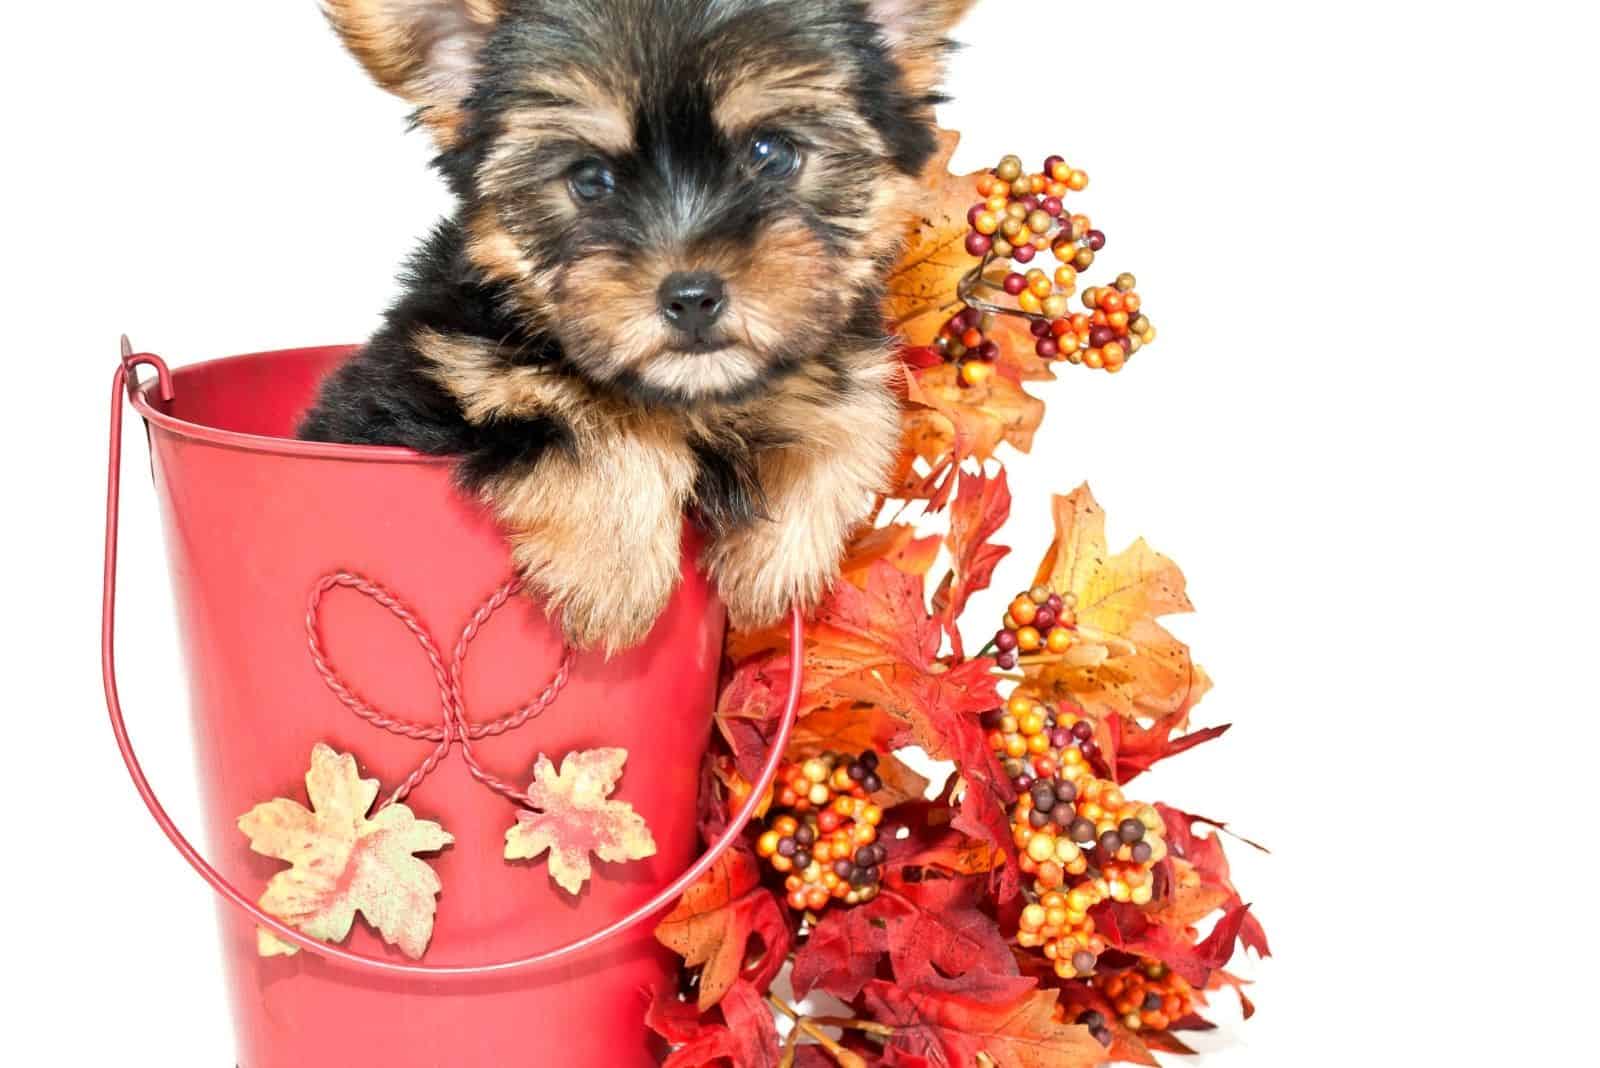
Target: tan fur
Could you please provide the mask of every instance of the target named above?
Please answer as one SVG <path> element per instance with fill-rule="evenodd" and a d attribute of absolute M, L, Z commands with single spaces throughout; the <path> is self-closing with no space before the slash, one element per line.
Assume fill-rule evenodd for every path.
<path fill-rule="evenodd" d="M 761 627 L 780 618 L 791 603 L 813 608 L 837 577 L 841 553 L 854 527 L 867 516 L 874 496 L 885 489 L 901 438 L 899 406 L 887 383 L 894 364 L 886 352 L 871 350 L 852 356 L 861 368 L 856 380 L 863 388 L 842 399 L 821 390 L 807 391 L 804 378 L 768 402 L 760 418 L 775 425 L 805 428 L 802 442 L 761 455 L 759 476 L 767 497 L 769 518 L 734 531 L 711 544 L 704 559 L 737 628 Z"/>
<path fill-rule="evenodd" d="M 484 498 L 508 533 L 515 562 L 528 587 L 560 621 L 569 640 L 582 648 L 601 648 L 608 656 L 644 640 L 680 580 L 682 520 L 698 470 L 681 421 L 668 412 L 649 412 L 593 392 L 575 379 L 529 369 L 507 371 L 496 361 L 493 344 L 423 331 L 414 338 L 419 351 L 435 365 L 437 380 L 462 401 L 469 421 L 483 423 L 497 418 L 552 414 L 569 423 L 574 447 L 548 450 L 531 469 L 504 475 L 484 487 Z"/>
<path fill-rule="evenodd" d="M 758 626 L 778 620 L 792 602 L 813 607 L 837 575 L 840 554 L 853 527 L 866 516 L 875 495 L 883 491 L 900 441 L 899 408 L 889 381 L 896 365 L 887 351 L 871 349 L 847 355 L 858 389 L 842 399 L 810 371 L 796 374 L 757 402 L 685 411 L 649 410 L 595 390 L 571 378 L 531 368 L 505 369 L 490 343 L 421 331 L 414 339 L 418 350 L 435 366 L 435 379 L 459 399 L 472 422 L 550 414 L 571 425 L 575 448 L 550 450 L 532 469 L 494 480 L 484 495 L 508 530 L 516 560 L 532 589 L 559 613 L 570 641 L 612 653 L 642 640 L 677 584 L 682 514 L 691 500 L 698 467 L 689 442 L 803 429 L 802 441 L 761 455 L 757 465 L 770 516 L 711 542 L 704 559 L 736 626 Z"/>
<path fill-rule="evenodd" d="M 579 647 L 603 649 L 608 656 L 645 639 L 679 581 L 682 522 L 696 476 L 694 459 L 671 428 L 644 418 L 592 423 L 577 451 L 549 450 L 529 472 L 502 478 L 486 487 L 485 495 L 509 533 L 514 559 L 531 591 L 542 597 L 552 615 L 559 614 L 566 636 Z"/>
<path fill-rule="evenodd" d="M 778 442 L 752 459 L 768 515 L 713 537 L 702 559 L 738 627 L 775 623 L 793 603 L 814 607 L 837 576 L 843 546 L 889 480 L 901 441 L 900 407 L 890 380 L 899 366 L 888 351 L 872 346 L 803 363 L 749 401 L 716 401 L 762 381 L 776 365 L 821 343 L 803 324 L 835 321 L 889 260 L 918 194 L 918 182 L 894 169 L 881 134 L 854 108 L 846 75 L 826 64 L 796 64 L 779 57 L 727 57 L 712 85 L 715 120 L 735 143 L 767 128 L 786 130 L 813 147 L 794 181 L 800 197 L 823 203 L 841 189 L 868 200 L 827 221 L 853 238 L 852 255 L 838 255 L 800 221 L 779 221 L 714 248 L 666 246 L 628 259 L 602 251 L 540 270 L 529 255 L 544 236 L 571 225 L 578 211 L 564 177 L 529 172 L 530 148 L 555 138 L 578 141 L 600 154 L 625 155 L 633 147 L 639 73 L 631 69 L 530 71 L 520 98 L 504 114 L 473 180 L 480 197 L 465 224 L 467 257 L 532 326 L 551 332 L 584 377 L 554 368 L 510 365 L 494 341 L 421 329 L 410 338 L 436 382 L 458 400 L 473 424 L 551 416 L 569 429 L 571 448 L 549 448 L 533 463 L 489 479 L 482 495 L 507 530 L 517 568 L 577 646 L 614 653 L 644 640 L 679 582 L 683 517 L 701 474 L 696 446 L 741 455 L 748 442 Z M 412 102 L 444 147 L 459 139 L 462 103 L 482 45 L 507 0 L 323 0 L 329 19 L 379 84 Z M 974 0 L 868 0 L 915 95 L 930 94 L 939 79 L 944 35 Z M 657 306 L 657 288 L 671 272 L 712 270 L 727 281 L 726 350 L 684 354 Z M 635 385 L 688 399 L 674 406 L 646 404 Z"/>
<path fill-rule="evenodd" d="M 322 0 L 323 11 L 352 53 L 380 86 L 418 106 L 422 120 L 443 147 L 452 144 L 459 137 L 460 103 L 466 94 L 475 60 L 475 46 L 471 39 L 489 29 L 502 14 L 503 0 Z"/>
<path fill-rule="evenodd" d="M 944 43 L 948 34 L 975 4 L 977 0 L 869 0 L 869 5 L 875 18 L 884 26 L 896 59 L 913 91 L 919 94 L 932 93 L 941 82 L 946 51 Z"/>

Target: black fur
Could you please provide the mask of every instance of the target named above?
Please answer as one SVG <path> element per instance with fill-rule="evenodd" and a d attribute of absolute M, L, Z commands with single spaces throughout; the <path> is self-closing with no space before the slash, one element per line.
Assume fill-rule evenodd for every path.
<path fill-rule="evenodd" d="M 614 163 L 632 193 L 582 217 L 571 233 L 526 250 L 541 267 L 605 248 L 629 255 L 686 236 L 670 230 L 686 197 L 716 208 L 696 222 L 695 241 L 733 240 L 757 227 L 779 194 L 751 182 L 740 168 L 739 150 L 715 127 L 705 83 L 730 63 L 812 56 L 847 74 L 858 112 L 883 138 L 895 169 L 916 174 L 936 149 L 927 96 L 911 93 L 861 0 L 513 0 L 486 48 L 459 139 L 436 162 L 462 204 L 461 214 L 440 226 L 414 257 L 403 278 L 404 293 L 366 348 L 328 379 L 299 431 L 304 439 L 408 446 L 430 454 L 459 456 L 462 484 L 475 488 L 508 471 L 534 464 L 545 450 L 572 445 L 569 430 L 553 418 L 474 425 L 465 420 L 459 403 L 432 379 L 412 340 L 420 329 L 493 341 L 509 364 L 546 366 L 647 405 L 684 404 L 684 397 L 661 392 L 627 373 L 596 383 L 553 336 L 530 327 L 532 317 L 503 286 L 488 282 L 466 254 L 465 222 L 481 199 L 477 175 L 494 148 L 505 109 L 529 102 L 525 76 L 532 70 L 628 69 L 644 72 L 634 153 Z M 760 379 L 718 401 L 745 402 L 803 365 L 835 372 L 834 389 L 849 391 L 849 377 L 829 361 L 831 347 L 866 346 L 881 342 L 881 292 L 871 283 L 863 291 L 833 295 L 840 305 L 811 339 L 773 362 Z M 698 510 L 712 527 L 735 527 L 761 515 L 764 502 L 754 471 L 754 442 L 696 442 Z M 835 250 L 851 238 L 840 225 L 867 191 L 844 182 L 805 214 L 805 223 L 821 242 Z M 564 165 L 570 146 L 536 146 L 517 164 L 533 177 Z"/>

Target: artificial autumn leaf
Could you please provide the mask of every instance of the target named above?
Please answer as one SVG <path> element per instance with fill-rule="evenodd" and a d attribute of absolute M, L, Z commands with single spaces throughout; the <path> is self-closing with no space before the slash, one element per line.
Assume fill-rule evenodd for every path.
<path fill-rule="evenodd" d="M 759 938 L 766 954 L 751 979 L 764 989 L 778 972 L 788 954 L 792 938 L 782 906 L 775 895 L 759 883 L 759 864 L 749 853 L 736 848 L 723 855 L 703 877 L 686 891 L 676 908 L 660 922 L 654 934 L 661 943 L 681 955 L 688 967 L 701 967 L 698 1007 L 702 1013 L 718 1003 L 745 971 L 752 937 Z"/>
<path fill-rule="evenodd" d="M 851 543 L 841 564 L 841 573 L 844 579 L 862 585 L 872 565 L 879 560 L 886 560 L 910 574 L 923 575 L 931 568 L 938 554 L 940 543 L 938 537 L 918 537 L 915 528 L 906 523 L 891 523 L 885 526 L 865 528 Z"/>
<path fill-rule="evenodd" d="M 916 743 L 935 759 L 952 759 L 964 734 L 982 737 L 973 715 L 999 703 L 990 660 L 980 659 L 949 666 L 937 662 L 941 640 L 939 626 L 927 610 L 921 577 L 906 574 L 881 561 L 871 569 L 864 589 L 841 583 L 818 610 L 815 634 L 805 667 L 806 692 L 814 705 L 851 701 L 877 706 L 900 723 L 903 729 L 893 741 L 893 748 Z"/>
<path fill-rule="evenodd" d="M 740 981 L 730 988 L 712 1020 L 703 1019 L 693 1006 L 679 1000 L 670 992 L 660 993 L 647 1011 L 646 1023 L 676 1048 L 663 1062 L 662 1068 L 705 1068 L 725 1064 L 732 1068 L 776 1068 L 780 1059 L 779 1041 L 774 1019 L 757 986 L 747 981 Z"/>
<path fill-rule="evenodd" d="M 1074 608 L 1079 640 L 1065 658 L 1026 667 L 1031 684 L 1048 698 L 1074 701 L 1100 720 L 1113 715 L 1129 720 L 1179 716 L 1172 723 L 1177 730 L 1187 722 L 1187 712 L 1211 686 L 1206 674 L 1193 662 L 1188 647 L 1155 622 L 1161 615 L 1192 611 L 1180 569 L 1140 540 L 1114 557 L 1107 547 L 1104 513 L 1086 485 L 1054 501 L 1056 538 L 1040 567 L 1036 581 L 1063 595 Z"/>
<path fill-rule="evenodd" d="M 795 959 L 792 981 L 797 998 L 819 988 L 845 1001 L 853 1000 L 875 975 L 884 956 L 889 957 L 896 982 L 909 985 L 928 978 L 959 977 L 978 970 L 987 975 L 1013 976 L 1018 972 L 1010 947 L 992 918 L 977 909 L 984 883 L 976 878 L 929 879 L 917 882 L 904 882 L 892 860 L 882 889 L 870 902 L 853 908 L 830 910 L 814 928 Z"/>
<path fill-rule="evenodd" d="M 255 853 L 289 862 L 291 867 L 274 875 L 260 901 L 261 908 L 311 937 L 337 943 L 348 935 L 358 911 L 388 941 L 414 960 L 422 956 L 431 938 L 440 881 L 433 868 L 414 854 L 440 850 L 454 841 L 437 823 L 418 820 L 405 804 L 389 804 L 367 819 L 380 787 L 377 779 L 361 779 L 355 758 L 320 743 L 314 747 L 305 779 L 311 809 L 282 798 L 256 806 L 237 821 Z M 262 930 L 258 938 L 261 955 L 292 955 L 298 948 Z"/>
<path fill-rule="evenodd" d="M 980 262 L 966 250 L 965 243 L 970 227 L 966 214 L 976 198 L 975 175 L 957 176 L 948 169 L 960 142 L 960 133 L 941 129 L 939 133 L 939 149 L 924 170 L 918 201 L 920 212 L 909 233 L 900 261 L 887 277 L 885 312 L 891 331 L 903 337 L 909 346 L 928 346 L 946 322 L 964 306 L 956 293 L 962 277 Z"/>
<path fill-rule="evenodd" d="M 1157 922 L 1151 914 L 1135 906 L 1106 901 L 1092 910 L 1097 932 L 1113 947 L 1164 963 L 1197 989 L 1205 989 L 1213 973 L 1223 968 L 1231 959 L 1249 915 L 1249 905 L 1241 903 L 1231 906 L 1206 938 L 1197 942 L 1190 929 L 1170 927 Z"/>
<path fill-rule="evenodd" d="M 925 797 L 929 782 L 893 753 L 892 740 L 898 732 L 897 724 L 883 710 L 871 705 L 840 705 L 815 711 L 800 720 L 793 733 L 787 756 L 791 762 L 828 752 L 857 754 L 870 750 L 881 755 L 875 772 L 884 786 L 873 794 L 874 802 L 887 809 Z"/>
<path fill-rule="evenodd" d="M 1188 725 L 1189 706 L 1183 706 L 1169 715 L 1153 720 L 1148 728 L 1135 720 L 1112 716 L 1106 720 L 1107 750 L 1112 756 L 1116 780 L 1124 785 L 1159 762 L 1221 737 L 1231 729 L 1231 725 L 1222 725 L 1191 732 L 1174 737 L 1174 732 Z"/>
<path fill-rule="evenodd" d="M 1218 834 L 1200 835 L 1195 833 L 1194 824 L 1204 823 L 1223 831 L 1227 825 L 1157 803 L 1155 807 L 1163 819 L 1166 840 L 1175 860 L 1187 865 L 1194 879 L 1178 881 L 1170 900 L 1151 912 L 1151 919 L 1176 925 L 1208 900 L 1215 900 L 1218 893 L 1224 895 L 1218 907 L 1238 909 L 1243 905 L 1242 898 L 1232 882 L 1230 867 Z M 1241 942 L 1263 958 L 1271 955 L 1265 932 L 1255 914 L 1247 910 L 1243 910 L 1238 933 Z M 1263 847 L 1245 839 L 1238 839 L 1258 850 L 1266 852 Z M 1183 894 L 1191 886 L 1199 889 Z M 1199 914 L 1204 916 L 1215 909 Z"/>
<path fill-rule="evenodd" d="M 998 1068 L 1082 1068 L 1107 1063 L 1107 1052 L 1083 1026 L 1056 1022 L 1053 1015 L 1057 992 L 1037 989 L 1033 980 L 986 978 L 957 984 L 925 984 L 911 988 L 876 980 L 865 987 L 864 998 L 876 1021 L 895 1029 L 888 1041 L 885 1063 L 891 1065 L 925 1064 L 951 1068 L 977 1064 L 982 1053 Z"/>
<path fill-rule="evenodd" d="M 992 458 L 1002 442 L 1026 454 L 1044 415 L 1044 403 L 1004 376 L 997 375 L 977 386 L 963 385 L 953 364 L 943 364 L 910 374 L 907 381 L 908 409 L 904 416 L 906 446 L 930 466 L 930 472 L 921 482 L 897 491 L 906 498 L 927 500 L 931 510 L 941 510 L 949 499 L 954 473 L 967 458 L 982 462 Z"/>
<path fill-rule="evenodd" d="M 934 599 L 934 609 L 951 642 L 954 655 L 958 658 L 964 657 L 963 643 L 957 622 L 972 594 L 989 587 L 995 567 L 1011 552 L 1010 547 L 993 544 L 991 540 L 1010 516 L 1011 496 L 1005 473 L 1002 469 L 993 479 L 981 473 L 963 472 L 960 476 L 946 543 L 952 557 L 952 568 Z"/>
<path fill-rule="evenodd" d="M 506 832 L 506 860 L 534 860 L 548 850 L 550 877 L 569 894 L 577 895 L 592 875 L 590 852 L 607 862 L 618 863 L 652 857 L 657 850 L 648 826 L 628 802 L 608 800 L 623 772 L 629 753 L 619 747 L 569 753 L 564 757 L 559 774 L 547 756 L 539 756 L 526 800 L 537 811 L 519 810 L 517 823 Z"/>

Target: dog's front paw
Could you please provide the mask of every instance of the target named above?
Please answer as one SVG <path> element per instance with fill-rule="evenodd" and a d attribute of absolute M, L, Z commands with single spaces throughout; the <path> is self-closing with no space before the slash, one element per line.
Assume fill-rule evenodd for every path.
<path fill-rule="evenodd" d="M 715 581 L 734 628 L 745 631 L 762 628 L 781 621 L 795 604 L 808 613 L 821 600 L 837 576 L 842 541 L 822 536 L 823 532 L 798 523 L 787 525 L 765 521 L 722 537 L 707 552 L 705 564 Z"/>
<path fill-rule="evenodd" d="M 552 618 L 558 618 L 568 643 L 581 651 L 600 650 L 608 659 L 644 641 L 669 603 L 680 577 L 677 553 L 644 553 L 630 560 L 592 551 L 562 554 L 559 560 L 545 554 L 535 542 L 518 545 L 516 555 L 527 592 L 543 601 Z"/>

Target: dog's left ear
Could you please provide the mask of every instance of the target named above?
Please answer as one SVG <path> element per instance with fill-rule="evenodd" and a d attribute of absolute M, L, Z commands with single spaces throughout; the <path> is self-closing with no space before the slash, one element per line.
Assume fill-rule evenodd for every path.
<path fill-rule="evenodd" d="M 977 0 L 868 0 L 867 5 L 871 16 L 882 29 L 892 54 L 914 89 L 923 93 L 931 93 L 937 86 L 943 74 L 943 63 L 948 50 L 948 34 L 975 4 Z"/>
<path fill-rule="evenodd" d="M 445 148 L 457 138 L 463 105 L 476 80 L 481 53 L 508 0 L 322 0 L 323 11 L 346 45 L 380 86 L 417 106 L 420 117 Z"/>

